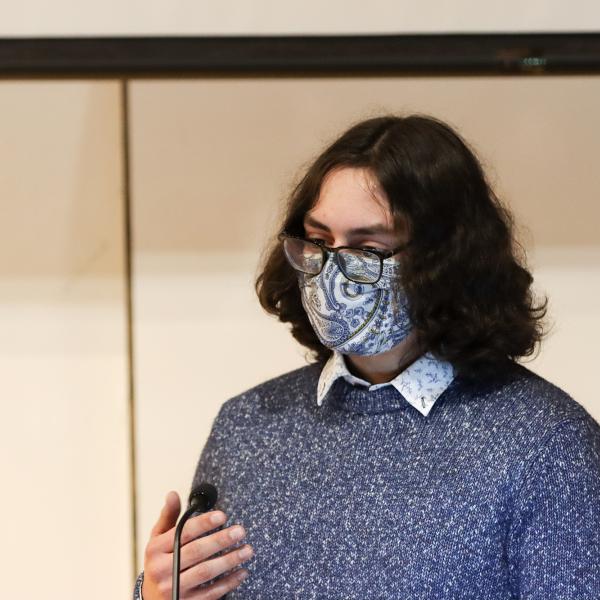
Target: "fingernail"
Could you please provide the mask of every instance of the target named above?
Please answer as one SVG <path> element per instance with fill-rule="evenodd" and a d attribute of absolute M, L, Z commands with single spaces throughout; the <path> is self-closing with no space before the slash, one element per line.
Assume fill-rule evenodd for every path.
<path fill-rule="evenodd" d="M 239 526 L 234 526 L 231 530 L 229 535 L 232 540 L 238 540 L 244 537 L 245 533 L 243 527 Z"/>
<path fill-rule="evenodd" d="M 252 547 L 248 546 L 244 546 L 243 548 L 238 551 L 238 556 L 243 559 L 246 559 L 251 557 L 253 553 Z"/>
<path fill-rule="evenodd" d="M 224 520 L 224 513 L 220 512 L 214 512 L 210 517 L 210 522 L 213 524 L 218 524 L 223 522 Z"/>
<path fill-rule="evenodd" d="M 237 578 L 238 576 L 238 580 L 242 581 L 246 579 L 249 573 L 245 570 L 240 570 L 238 573 Z"/>
<path fill-rule="evenodd" d="M 240 525 L 236 525 L 229 533 L 229 537 L 233 540 L 241 540 L 246 534 L 243 527 Z"/>

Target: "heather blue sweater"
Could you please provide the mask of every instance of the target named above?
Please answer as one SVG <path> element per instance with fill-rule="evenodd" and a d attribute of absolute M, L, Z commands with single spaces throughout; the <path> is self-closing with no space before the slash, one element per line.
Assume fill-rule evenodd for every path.
<path fill-rule="evenodd" d="M 371 391 L 338 378 L 320 408 L 316 402 L 317 384 L 323 363 L 315 363 L 273 378 L 227 401 L 221 408 L 197 466 L 193 484 L 208 480 L 219 489 L 217 507 L 229 515 L 227 524 L 242 523 L 256 555 L 245 564 L 251 575 L 227 598 L 234 599 L 339 599 L 392 598 L 406 600 L 600 600 L 600 427 L 590 414 L 565 392 L 522 366 L 486 385 L 471 386 L 456 376 L 425 416 L 401 399 L 400 392 L 391 385 Z"/>

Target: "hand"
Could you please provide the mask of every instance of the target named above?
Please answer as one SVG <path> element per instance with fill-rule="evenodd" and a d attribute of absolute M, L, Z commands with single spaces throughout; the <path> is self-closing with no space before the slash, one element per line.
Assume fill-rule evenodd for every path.
<path fill-rule="evenodd" d="M 226 522 L 227 518 L 223 511 L 213 510 L 189 519 L 184 525 L 181 535 L 180 574 L 180 598 L 188 600 L 211 600 L 219 598 L 239 586 L 248 573 L 246 569 L 239 569 L 216 581 L 210 581 L 222 573 L 235 567 L 252 556 L 253 550 L 249 544 L 214 558 L 209 557 L 227 548 L 245 537 L 244 528 L 240 525 L 233 525 L 225 529 L 207 535 L 203 535 Z M 144 555 L 144 575 L 142 594 L 144 600 L 170 600 L 172 595 L 172 577 L 175 528 L 181 508 L 178 492 L 170 491 L 167 496 L 159 517 L 153 528 Z M 249 552 L 247 556 L 239 554 L 245 550 Z"/>

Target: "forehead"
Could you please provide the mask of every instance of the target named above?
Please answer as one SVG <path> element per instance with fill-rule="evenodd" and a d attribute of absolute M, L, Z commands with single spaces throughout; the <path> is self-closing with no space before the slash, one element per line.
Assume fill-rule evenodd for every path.
<path fill-rule="evenodd" d="M 318 198 L 314 206 L 307 213 L 304 220 L 307 221 L 307 216 L 311 216 L 320 222 L 341 227 L 347 226 L 383 224 L 392 229 L 394 222 L 388 199 L 373 174 L 365 168 L 345 167 L 340 167 L 329 172 L 323 180 Z"/>

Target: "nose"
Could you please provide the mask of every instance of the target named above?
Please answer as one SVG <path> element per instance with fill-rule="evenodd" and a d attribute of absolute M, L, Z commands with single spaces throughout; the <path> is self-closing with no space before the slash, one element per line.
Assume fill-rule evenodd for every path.
<path fill-rule="evenodd" d="M 349 240 L 342 235 L 337 235 L 339 236 L 333 236 L 333 239 L 332 239 L 330 244 L 326 244 L 330 247 L 336 248 L 344 246 L 348 246 L 350 245 Z"/>

